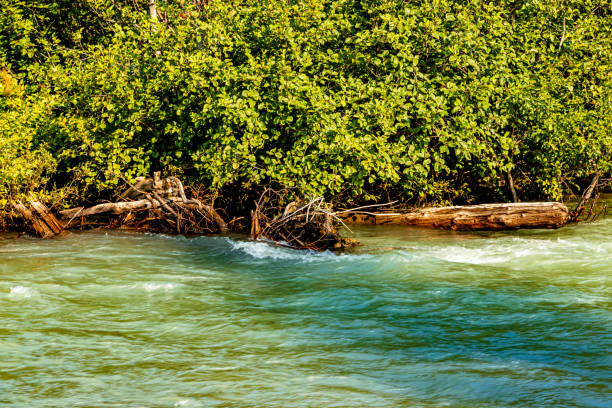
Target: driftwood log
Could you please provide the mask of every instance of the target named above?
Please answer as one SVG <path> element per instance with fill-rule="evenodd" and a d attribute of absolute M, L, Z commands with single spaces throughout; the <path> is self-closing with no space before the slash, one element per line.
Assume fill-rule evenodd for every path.
<path fill-rule="evenodd" d="M 64 230 L 61 224 L 46 206 L 38 201 L 31 201 L 29 207 L 20 202 L 12 203 L 13 208 L 26 220 L 28 221 L 37 235 L 42 238 L 50 238 L 63 232 Z"/>
<path fill-rule="evenodd" d="M 557 202 L 534 202 L 532 203 L 489 204 L 479 205 L 423 208 L 408 212 L 399 213 L 349 213 L 341 216 L 345 222 L 359 224 L 385 224 L 408 225 L 455 230 L 507 230 L 537 228 L 558 228 L 567 224 L 571 219 L 570 211 L 564 204 Z"/>

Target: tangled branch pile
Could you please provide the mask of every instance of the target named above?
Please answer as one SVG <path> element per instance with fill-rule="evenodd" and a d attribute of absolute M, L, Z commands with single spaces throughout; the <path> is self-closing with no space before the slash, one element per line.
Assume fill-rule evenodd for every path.
<path fill-rule="evenodd" d="M 271 240 L 296 249 L 303 249 L 320 251 L 345 249 L 358 245 L 356 240 L 341 237 L 338 231 L 338 225 L 343 225 L 342 221 L 331 208 L 329 204 L 324 202 L 323 197 L 318 197 L 307 202 L 299 199 L 288 202 L 288 191 L 279 192 L 267 188 L 256 204 L 256 208 L 252 211 L 251 238 Z"/>
<path fill-rule="evenodd" d="M 110 202 L 96 205 L 90 208 L 78 207 L 59 212 L 66 221 L 65 228 L 71 228 L 80 223 L 82 227 L 93 224 L 85 222 L 87 217 L 103 214 L 112 214 L 120 216 L 110 221 L 106 220 L 104 224 L 114 228 L 118 227 L 132 229 L 189 234 L 210 233 L 225 233 L 229 230 L 222 217 L 211 207 L 196 199 L 187 199 L 182 182 L 177 177 L 170 177 L 162 180 L 159 173 L 155 173 L 153 179 L 138 178 L 136 183 L 119 196 L 128 201 Z"/>

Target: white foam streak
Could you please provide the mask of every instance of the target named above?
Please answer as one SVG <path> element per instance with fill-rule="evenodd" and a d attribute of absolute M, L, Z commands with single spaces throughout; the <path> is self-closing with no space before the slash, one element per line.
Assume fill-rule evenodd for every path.
<path fill-rule="evenodd" d="M 21 300 L 30 298 L 36 294 L 36 291 L 30 288 L 22 286 L 16 286 L 10 288 L 10 292 L 8 296 L 10 299 L 17 300 Z"/>
<path fill-rule="evenodd" d="M 590 255 L 594 257 L 612 253 L 612 249 L 609 245 L 586 241 L 580 238 L 568 239 L 546 240 L 518 237 L 514 237 L 510 239 L 496 238 L 476 248 L 468 246 L 453 245 L 435 249 L 434 253 L 427 251 L 430 255 L 436 258 L 451 262 L 474 264 L 491 265 L 509 264 L 521 260 L 530 259 L 534 262 L 553 263 L 558 260 L 566 259 L 568 253 L 574 253 L 579 257 L 588 258 Z"/>
<path fill-rule="evenodd" d="M 141 286 L 146 290 L 144 291 L 151 292 L 160 291 L 169 292 L 173 290 L 177 285 L 173 283 L 167 283 L 163 284 L 157 283 L 146 283 Z"/>
<path fill-rule="evenodd" d="M 181 399 L 174 404 L 174 407 L 179 408 L 199 408 L 204 406 L 203 404 L 195 400 L 191 399 Z"/>
<path fill-rule="evenodd" d="M 262 242 L 246 241 L 237 241 L 229 240 L 230 243 L 233 249 L 243 252 L 257 259 L 274 259 L 278 260 L 299 259 L 304 257 L 304 253 L 294 251 L 290 249 L 278 247 Z"/>

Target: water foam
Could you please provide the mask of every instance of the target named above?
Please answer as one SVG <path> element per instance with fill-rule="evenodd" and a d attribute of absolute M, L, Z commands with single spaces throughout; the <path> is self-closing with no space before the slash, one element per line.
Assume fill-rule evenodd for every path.
<path fill-rule="evenodd" d="M 296 251 L 291 249 L 274 246 L 264 242 L 246 241 L 238 241 L 228 240 L 233 249 L 247 254 L 254 258 L 259 259 L 287 260 L 292 259 L 296 260 L 305 258 L 305 256 L 309 256 L 313 254 L 306 251 Z"/>
<path fill-rule="evenodd" d="M 204 406 L 203 404 L 195 400 L 191 399 L 181 399 L 174 404 L 174 407 L 179 408 L 199 408 Z"/>
<path fill-rule="evenodd" d="M 482 265 L 499 265 L 517 261 L 521 259 L 531 258 L 535 261 L 554 261 L 562 258 L 567 253 L 579 253 L 584 256 L 590 255 L 597 256 L 610 252 L 608 248 L 601 244 L 586 241 L 580 238 L 563 239 L 559 238 L 555 240 L 518 237 L 512 237 L 511 239 L 495 238 L 476 248 L 468 246 L 452 245 L 437 249 L 429 255 L 442 260 L 452 262 Z"/>
<path fill-rule="evenodd" d="M 10 288 L 10 292 L 8 296 L 10 298 L 15 300 L 19 300 L 26 299 L 30 298 L 36 294 L 36 291 L 30 288 L 22 286 L 16 286 Z"/>
<path fill-rule="evenodd" d="M 279 246 L 272 243 L 261 241 L 237 241 L 228 238 L 227 240 L 230 245 L 232 250 L 241 252 L 249 256 L 258 260 L 291 260 L 303 262 L 311 262 L 330 261 L 334 260 L 338 261 L 348 259 L 370 258 L 372 255 L 362 254 L 339 254 L 329 251 L 319 252 L 307 250 L 298 250 Z"/>
<path fill-rule="evenodd" d="M 159 283 L 146 283 L 141 285 L 145 289 L 145 291 L 150 292 L 160 291 L 169 292 L 176 288 L 177 284 L 171 283 L 167 283 L 163 284 Z"/>
<path fill-rule="evenodd" d="M 236 241 L 229 239 L 228 240 L 233 250 L 242 252 L 256 259 L 289 260 L 293 260 L 305 262 L 310 262 L 322 259 L 334 259 L 339 256 L 329 251 L 323 252 L 318 252 L 303 250 L 297 250 L 289 248 L 285 248 L 261 241 Z"/>

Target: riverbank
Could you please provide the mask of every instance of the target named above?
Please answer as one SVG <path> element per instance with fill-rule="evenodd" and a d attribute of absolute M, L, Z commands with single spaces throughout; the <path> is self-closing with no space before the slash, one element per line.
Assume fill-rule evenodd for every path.
<path fill-rule="evenodd" d="M 392 208 L 376 213 L 371 210 L 382 206 L 368 206 L 336 212 L 320 198 L 308 202 L 294 200 L 285 205 L 274 191 L 272 201 L 264 193 L 256 205 L 256 210 L 251 211 L 250 234 L 252 239 L 265 239 L 298 249 L 324 250 L 331 249 L 341 250 L 357 245 L 358 241 L 342 238 L 338 232 L 338 226 L 349 224 L 407 225 L 454 230 L 487 231 L 544 228 L 561 228 L 571 221 L 577 221 L 577 211 L 572 212 L 562 203 L 521 203 L 425 208 L 398 212 Z M 70 231 L 96 228 L 198 235 L 215 233 L 226 234 L 231 230 L 217 211 L 195 199 L 186 199 L 184 192 L 181 198 L 163 198 L 155 192 L 154 198 L 149 194 L 141 200 L 99 204 L 89 208 L 79 207 L 60 211 L 61 221 L 56 218 L 51 210 L 38 201 L 31 202 L 29 207 L 20 202 L 12 205 L 22 215 L 25 227 L 29 226 L 40 238 L 50 238 Z M 88 217 L 101 218 L 102 222 L 91 221 Z M 588 217 L 596 206 L 589 208 Z M 237 228 L 234 232 L 245 232 Z"/>
<path fill-rule="evenodd" d="M 487 231 L 547 228 L 560 228 L 571 222 L 593 221 L 607 213 L 607 202 L 599 203 L 600 173 L 596 174 L 573 210 L 558 202 L 522 202 L 404 209 L 397 209 L 397 201 L 381 204 L 373 204 L 337 211 L 320 196 L 307 201 L 299 198 L 295 191 L 285 189 L 277 191 L 267 187 L 255 202 L 249 217 L 236 214 L 228 223 L 220 214 L 232 214 L 227 210 L 215 209 L 212 202 L 208 205 L 197 193 L 201 189 L 189 188 L 194 196 L 188 197 L 181 180 L 173 176 L 162 179 L 160 172 L 155 172 L 152 178 L 137 177 L 134 184 L 129 183 L 115 195 L 120 201 L 100 203 L 55 211 L 37 200 L 11 201 L 9 207 L 12 211 L 0 219 L 0 231 L 17 230 L 16 224 L 24 231 L 30 231 L 42 238 L 50 238 L 70 231 L 97 228 L 181 234 L 185 235 L 226 234 L 231 231 L 244 233 L 249 225 L 251 240 L 264 239 L 297 249 L 320 250 L 342 250 L 359 244 L 354 240 L 342 238 L 337 229 L 347 224 L 406 225 L 455 230 Z M 10 216 L 18 223 L 6 222 Z"/>

